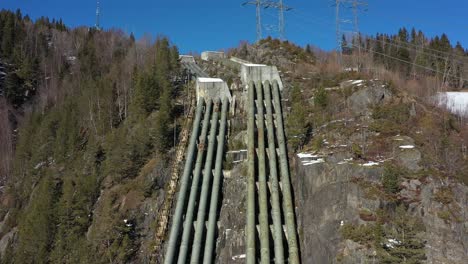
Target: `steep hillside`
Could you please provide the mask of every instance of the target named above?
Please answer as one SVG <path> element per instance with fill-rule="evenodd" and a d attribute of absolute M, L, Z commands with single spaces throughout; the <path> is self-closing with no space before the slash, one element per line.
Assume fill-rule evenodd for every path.
<path fill-rule="evenodd" d="M 152 244 L 158 207 L 163 196 L 166 179 L 172 158 L 174 134 L 185 120 L 182 101 L 189 105 L 181 82 L 177 48 L 169 43 L 168 39 L 160 37 L 154 42 L 147 40 L 136 41 L 133 37 L 118 31 L 100 31 L 90 28 L 69 29 L 59 22 L 40 19 L 34 22 L 20 14 L 2 11 L 0 15 L 2 28 L 0 42 L 2 46 L 1 61 L 8 65 L 3 86 L 4 96 L 1 100 L 2 142 L 2 155 L 5 184 L 2 188 L 1 199 L 0 248 L 3 263 L 87 263 L 143 261 L 155 253 Z M 34 62 L 33 70 L 29 70 L 30 61 Z"/>
<path fill-rule="evenodd" d="M 462 263 L 468 246 L 466 224 L 466 204 L 468 176 L 468 164 L 466 146 L 468 139 L 468 126 L 466 118 L 450 114 L 446 109 L 437 107 L 434 98 L 435 76 L 431 73 L 408 79 L 376 62 L 372 67 L 380 71 L 339 73 L 334 54 L 317 51 L 313 54 L 288 43 L 266 40 L 254 45 L 243 44 L 229 53 L 250 60 L 263 63 L 278 63 L 287 90 L 285 104 L 289 109 L 287 116 L 287 134 L 294 180 L 294 189 L 303 263 L 425 263 Z M 239 205 L 236 199 L 245 200 L 243 173 L 246 165 L 241 156 L 233 156 L 236 161 L 230 170 L 228 166 L 225 188 L 226 200 L 221 211 L 222 233 L 220 242 L 219 261 L 240 263 L 243 250 L 242 246 L 244 219 L 234 217 L 244 213 L 245 203 Z M 245 148 L 245 132 L 241 122 L 233 132 L 230 147 L 234 152 Z M 352 55 L 345 55 L 345 60 L 352 61 L 356 58 Z M 304 57 L 297 54 L 311 54 Z M 219 75 L 225 74 L 222 69 Z"/>

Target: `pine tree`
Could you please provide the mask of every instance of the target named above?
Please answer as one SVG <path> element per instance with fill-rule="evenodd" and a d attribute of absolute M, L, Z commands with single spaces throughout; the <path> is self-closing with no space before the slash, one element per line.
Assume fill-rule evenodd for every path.
<path fill-rule="evenodd" d="M 15 33 L 15 19 L 13 15 L 9 13 L 6 16 L 5 23 L 3 26 L 1 49 L 2 53 L 2 56 L 8 59 L 11 58 L 12 52 L 14 47 Z"/>
<path fill-rule="evenodd" d="M 374 61 L 379 64 L 383 64 L 384 62 L 384 58 L 385 58 L 383 54 L 384 54 L 383 41 L 383 36 L 378 34 L 376 36 L 375 46 Z"/>
<path fill-rule="evenodd" d="M 410 42 L 413 44 L 417 45 L 419 43 L 417 33 L 415 28 L 413 27 L 411 31 L 411 38 Z"/>
<path fill-rule="evenodd" d="M 341 49 L 343 54 L 350 55 L 352 52 L 352 48 L 349 47 L 347 40 L 345 35 L 343 33 L 342 38 L 341 45 Z"/>
<path fill-rule="evenodd" d="M 54 206 L 57 196 L 56 187 L 54 182 L 48 174 L 39 183 L 30 205 L 26 214 L 19 224 L 19 243 L 16 250 L 16 257 L 17 263 L 47 263 L 50 251 L 50 247 L 56 230 Z"/>

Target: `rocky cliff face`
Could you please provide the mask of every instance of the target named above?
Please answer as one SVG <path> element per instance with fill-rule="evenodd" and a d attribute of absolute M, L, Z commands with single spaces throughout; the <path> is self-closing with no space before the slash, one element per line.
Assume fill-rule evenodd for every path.
<path fill-rule="evenodd" d="M 367 218 L 363 215 L 363 211 L 375 212 L 381 208 L 388 206 L 388 202 L 383 199 L 370 198 L 368 191 L 355 181 L 356 177 L 375 183 L 381 182 L 384 169 L 380 166 L 367 167 L 349 163 L 343 163 L 343 159 L 350 155 L 342 154 L 334 154 L 325 158 L 325 162 L 310 163 L 310 159 L 297 157 L 295 164 L 297 179 L 296 190 L 298 205 L 302 257 L 303 263 L 336 263 L 340 254 L 346 256 L 340 260 L 346 263 L 362 263 L 373 258 L 374 249 L 369 251 L 367 247 L 343 238 L 340 229 L 346 223 L 357 225 L 375 222 L 373 218 Z M 409 214 L 422 219 L 426 229 L 423 235 L 425 244 L 425 251 L 428 263 L 463 263 L 468 251 L 468 222 L 466 205 L 468 189 L 465 185 L 449 180 L 443 180 L 429 176 L 422 181 L 415 179 L 401 182 L 402 189 L 399 194 L 402 200 L 407 201 Z M 444 220 L 440 218 L 447 206 L 440 202 L 435 197 L 436 192 L 448 186 L 452 189 L 454 199 L 452 206 L 461 210 L 455 212 L 457 219 Z"/>
<path fill-rule="evenodd" d="M 351 179 L 359 175 L 368 179 L 378 180 L 381 176 L 383 169 L 376 167 L 365 167 L 347 163 L 337 164 L 350 157 L 344 153 L 326 157 L 326 162 L 311 163 L 311 158 L 296 158 L 295 166 L 297 178 L 296 183 L 296 196 L 298 211 L 299 232 L 302 251 L 302 262 L 307 263 L 334 263 L 340 247 L 341 237 L 339 230 L 344 223 L 353 222 L 362 222 L 358 214 L 359 208 L 367 208 L 371 210 L 377 210 L 380 202 L 366 198 L 365 194 L 357 185 L 352 183 Z"/>
<path fill-rule="evenodd" d="M 387 130 L 384 137 L 373 129 L 379 121 L 373 120 L 376 115 L 372 112 L 375 107 L 390 104 L 392 95 L 388 90 L 375 86 L 358 89 L 348 99 L 349 107 L 354 116 L 348 124 L 337 125 L 333 122 L 314 133 L 315 138 L 320 138 L 321 142 L 294 157 L 295 185 L 299 230 L 303 263 L 400 263 L 404 261 L 411 263 L 465 263 L 468 252 L 468 228 L 467 201 L 468 187 L 459 181 L 436 170 L 426 161 L 435 153 L 430 153 L 417 135 L 427 133 L 416 127 L 412 127 L 414 138 L 399 134 L 391 136 Z M 413 116 L 414 107 L 406 113 Z"/>

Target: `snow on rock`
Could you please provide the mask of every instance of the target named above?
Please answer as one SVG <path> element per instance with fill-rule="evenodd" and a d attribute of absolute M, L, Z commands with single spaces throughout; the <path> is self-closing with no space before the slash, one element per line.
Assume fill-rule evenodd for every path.
<path fill-rule="evenodd" d="M 298 153 L 297 156 L 302 159 L 305 158 L 317 158 L 320 156 L 309 153 Z"/>
<path fill-rule="evenodd" d="M 252 67 L 264 67 L 268 65 L 262 64 L 247 63 L 244 63 L 245 66 Z"/>
<path fill-rule="evenodd" d="M 206 82 L 210 83 L 211 82 L 225 82 L 222 79 L 218 78 L 210 78 L 200 77 L 196 79 L 198 80 L 196 81 L 204 83 Z"/>
<path fill-rule="evenodd" d="M 303 162 L 303 165 L 306 166 L 320 163 L 324 163 L 326 161 L 322 158 L 320 158 L 316 160 L 306 161 L 308 162 Z"/>
<path fill-rule="evenodd" d="M 236 255 L 232 257 L 232 260 L 243 259 L 247 258 L 246 257 L 246 254 L 239 254 L 241 255 Z"/>
<path fill-rule="evenodd" d="M 412 145 L 403 145 L 398 147 L 401 149 L 412 149 L 416 146 Z"/>
<path fill-rule="evenodd" d="M 401 243 L 402 242 L 395 239 L 390 238 L 390 239 L 387 240 L 387 244 L 386 242 L 385 245 L 387 248 L 394 248 L 396 244 L 397 245 L 400 245 Z"/>
<path fill-rule="evenodd" d="M 438 94 L 437 103 L 439 106 L 444 106 L 451 112 L 455 114 L 464 116 L 468 116 L 468 92 L 446 92 L 444 93 L 440 93 Z"/>
<path fill-rule="evenodd" d="M 363 80 L 354 80 L 350 83 L 354 85 L 357 84 L 361 84 L 365 81 Z"/>
<path fill-rule="evenodd" d="M 364 164 L 362 164 L 359 166 L 370 167 L 378 165 L 381 165 L 377 162 L 371 161 L 368 162 Z"/>

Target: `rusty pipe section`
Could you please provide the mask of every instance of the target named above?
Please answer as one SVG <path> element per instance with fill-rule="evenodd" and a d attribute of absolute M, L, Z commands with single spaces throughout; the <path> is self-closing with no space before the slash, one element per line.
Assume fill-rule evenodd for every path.
<path fill-rule="evenodd" d="M 255 163 L 255 92 L 255 83 L 251 81 L 248 86 L 248 159 L 247 192 L 247 212 L 246 227 L 245 231 L 246 235 L 246 264 L 256 264 L 256 220 L 255 195 L 256 191 Z"/>
<path fill-rule="evenodd" d="M 285 215 L 285 219 L 288 239 L 289 263 L 297 264 L 300 263 L 299 250 L 298 245 L 294 211 L 291 186 L 288 163 L 288 159 L 286 147 L 286 143 L 281 105 L 279 88 L 278 84 L 275 80 L 273 83 L 273 95 L 277 126 L 276 133 L 277 131 L 277 137 L 279 148 L 280 168 L 283 196 L 283 211 Z"/>
<path fill-rule="evenodd" d="M 197 106 L 195 120 L 193 121 L 193 125 L 192 132 L 187 150 L 186 157 L 186 162 L 184 168 L 183 175 L 181 179 L 176 208 L 171 227 L 170 233 L 165 259 L 165 264 L 173 263 L 174 258 L 176 251 L 177 244 L 180 232 L 180 230 L 187 192 L 188 186 L 190 182 L 190 175 L 192 171 L 194 157 L 197 138 L 199 133 L 200 123 L 204 106 L 204 101 L 200 100 Z"/>
<path fill-rule="evenodd" d="M 218 137 L 214 176 L 213 180 L 211 198 L 209 210 L 209 217 L 207 227 L 207 232 L 202 264 L 211 264 L 213 260 L 213 255 L 215 242 L 214 242 L 217 217 L 217 211 L 220 188 L 221 182 L 224 151 L 225 141 L 225 135 L 227 119 L 227 113 L 229 102 L 227 99 L 224 99 L 222 105 L 220 128 Z"/>
<path fill-rule="evenodd" d="M 207 108 L 204 117 L 201 136 L 198 146 L 197 161 L 196 159 L 195 169 L 193 173 L 192 185 L 191 186 L 189 200 L 185 217 L 185 221 L 183 227 L 182 241 L 181 242 L 179 252 L 178 261 L 177 263 L 181 264 L 185 264 L 188 252 L 189 243 L 193 222 L 193 217 L 196 200 L 198 193 L 199 182 L 200 178 L 201 170 L 203 163 L 204 153 L 209 122 L 209 119 L 212 107 L 212 103 L 211 100 L 207 100 Z M 167 262 L 168 264 L 175 262 Z"/>
<path fill-rule="evenodd" d="M 280 190 L 277 172 L 277 165 L 275 139 L 271 93 L 271 87 L 270 82 L 266 81 L 263 86 L 264 88 L 266 107 L 266 119 L 268 139 L 269 166 L 271 190 L 271 196 L 273 228 L 275 263 L 285 263 L 284 257 L 283 238 L 283 231 L 281 214 L 280 195 Z"/>

